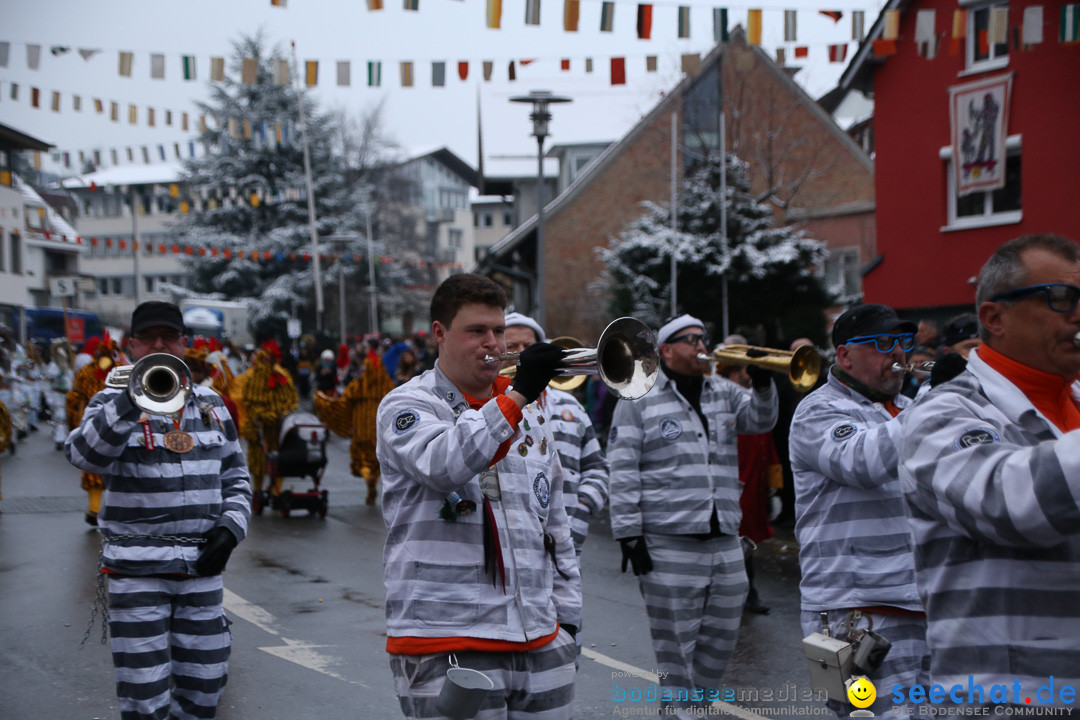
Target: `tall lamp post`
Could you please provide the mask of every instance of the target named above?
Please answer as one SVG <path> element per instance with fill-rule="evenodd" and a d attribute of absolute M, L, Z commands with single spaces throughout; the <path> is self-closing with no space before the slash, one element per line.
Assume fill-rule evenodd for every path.
<path fill-rule="evenodd" d="M 533 90 L 526 96 L 510 97 L 511 102 L 530 103 L 534 106 L 530 117 L 533 122 L 533 134 L 537 139 L 538 151 L 537 201 L 536 264 L 536 281 L 537 285 L 535 317 L 542 327 L 545 321 L 545 265 L 544 242 L 544 180 L 543 163 L 544 153 L 543 148 L 544 140 L 548 134 L 548 124 L 551 118 L 548 105 L 555 103 L 571 103 L 571 98 L 557 96 L 546 90 Z"/>
<path fill-rule="evenodd" d="M 337 253 L 338 277 L 339 320 L 341 344 L 347 344 L 346 321 L 346 301 L 344 267 L 344 258 L 347 248 Z M 328 242 L 351 243 L 360 239 L 360 235 L 349 234 L 323 236 L 321 241 Z"/>

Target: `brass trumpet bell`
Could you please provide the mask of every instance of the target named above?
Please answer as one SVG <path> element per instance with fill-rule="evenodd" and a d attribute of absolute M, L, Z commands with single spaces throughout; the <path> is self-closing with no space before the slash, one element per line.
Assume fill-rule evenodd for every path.
<path fill-rule="evenodd" d="M 182 409 L 193 391 L 193 380 L 189 369 L 184 361 L 168 353 L 154 353 L 144 357 L 134 364 L 114 367 L 106 378 L 105 387 L 126 388 L 133 402 L 140 410 L 149 414 L 172 414 Z"/>
<path fill-rule="evenodd" d="M 611 322 L 602 333 L 595 349 L 574 347 L 570 344 L 581 344 L 576 339 L 567 337 L 553 339 L 552 343 L 564 348 L 564 355 L 558 377 L 549 384 L 558 389 L 568 390 L 580 385 L 588 375 L 598 375 L 601 381 L 619 398 L 635 401 L 649 392 L 656 380 L 659 369 L 659 355 L 653 331 L 636 318 L 624 317 Z M 500 375 L 514 376 L 517 365 L 500 370 Z M 500 359 L 516 358 L 518 353 L 505 353 Z"/>
<path fill-rule="evenodd" d="M 792 385 L 800 392 L 806 392 L 813 388 L 820 375 L 822 363 L 820 355 L 814 347 L 807 345 L 800 347 L 794 351 L 790 351 L 745 345 L 721 345 L 714 349 L 711 354 L 698 356 L 703 362 L 714 361 L 730 365 L 752 365 L 783 373 L 787 375 Z M 751 350 L 765 352 L 764 356 L 752 357 L 747 354 Z"/>

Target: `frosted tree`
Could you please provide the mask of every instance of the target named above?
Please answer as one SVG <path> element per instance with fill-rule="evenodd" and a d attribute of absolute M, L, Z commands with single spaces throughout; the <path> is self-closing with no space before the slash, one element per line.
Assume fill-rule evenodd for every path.
<path fill-rule="evenodd" d="M 600 252 L 608 272 L 607 283 L 614 315 L 632 315 L 657 327 L 670 313 L 672 251 L 676 258 L 678 313 L 691 313 L 720 331 L 722 314 L 721 277 L 727 273 L 730 327 L 762 342 L 775 343 L 803 335 L 824 343 L 823 311 L 830 299 L 816 271 L 825 255 L 824 245 L 794 227 L 773 227 L 770 206 L 755 201 L 750 195 L 746 164 L 731 154 L 727 159 L 727 250 L 721 238 L 721 165 L 718 159 L 706 158 L 688 173 L 679 192 L 677 230 L 673 235 L 668 204 L 645 202 L 645 212 Z"/>

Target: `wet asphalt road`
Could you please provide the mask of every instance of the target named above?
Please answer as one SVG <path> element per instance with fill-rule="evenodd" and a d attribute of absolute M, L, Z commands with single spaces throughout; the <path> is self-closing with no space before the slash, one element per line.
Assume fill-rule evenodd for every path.
<path fill-rule="evenodd" d="M 329 491 L 329 512 L 324 520 L 301 511 L 286 518 L 268 511 L 253 519 L 249 538 L 236 549 L 225 576 L 226 608 L 232 621 L 233 647 L 229 681 L 218 715 L 221 720 L 400 717 L 385 652 L 381 555 L 385 527 L 377 507 L 365 506 L 362 483 L 348 474 L 347 440 L 334 437 L 329 444 L 329 465 L 321 487 Z M 75 471 L 53 447 L 48 427 L 20 442 L 16 454 L 0 456 L 3 498 L 0 511 L 0 720 L 118 718 L 110 654 L 101 641 L 100 619 L 82 645 L 94 603 L 99 539 L 83 521 L 86 500 Z M 576 687 L 575 718 L 587 719 L 626 716 L 659 716 L 654 704 L 618 699 L 613 687 L 649 689 L 655 666 L 643 605 L 634 576 L 619 572 L 619 552 L 603 518 L 595 521 L 583 555 L 584 645 Z M 800 647 L 796 551 L 788 528 L 760 547 L 756 561 L 758 590 L 772 611 L 766 615 L 744 615 L 739 641 L 724 681 L 734 702 L 714 707 L 715 714 L 780 718 L 822 710 L 820 704 L 806 699 L 808 675 Z M 306 491 L 311 481 L 288 478 L 285 485 Z"/>

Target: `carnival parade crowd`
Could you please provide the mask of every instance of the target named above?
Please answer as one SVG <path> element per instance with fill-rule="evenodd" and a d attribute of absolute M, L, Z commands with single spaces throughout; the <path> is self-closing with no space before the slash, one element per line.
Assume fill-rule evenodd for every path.
<path fill-rule="evenodd" d="M 139 304 L 121 342 L 105 335 L 72 349 L 67 342 L 21 345 L 2 327 L 0 451 L 12 453 L 33 433 L 51 430 L 54 447 L 82 472 L 87 521 L 103 538 L 101 573 L 108 583 L 109 624 L 122 718 L 213 718 L 227 680 L 230 640 L 222 603 L 222 571 L 265 500 L 279 495 L 289 417 L 310 408 L 317 422 L 350 441 L 350 473 L 366 483 L 368 505 L 379 505 L 388 530 L 383 554 L 388 662 L 402 713 L 407 718 L 571 718 L 583 635 L 580 561 L 591 521 L 608 521 L 622 552 L 621 570 L 636 575 L 655 653 L 662 715 L 698 717 L 721 685 L 745 612 L 769 613 L 754 586 L 754 551 L 779 522 L 792 523 L 799 549 L 802 636 L 790 638 L 793 650 L 841 646 L 827 705 L 838 714 L 908 715 L 938 687 L 944 703 L 964 707 L 1024 707 L 1048 680 L 1075 689 L 1080 676 L 1080 403 L 1080 245 L 1057 235 L 1032 235 L 1006 242 L 985 262 L 970 310 L 941 323 L 908 321 L 883 304 L 856 304 L 835 317 L 819 374 L 797 389 L 761 357 L 786 356 L 811 342 L 802 338 L 775 352 L 733 335 L 713 344 L 708 319 L 681 314 L 619 341 L 628 346 L 645 336 L 652 352 L 635 358 L 648 392 L 634 393 L 616 381 L 567 382 L 567 352 L 535 318 L 513 311 L 501 286 L 481 275 L 453 274 L 433 293 L 430 327 L 403 337 L 364 336 L 336 346 L 306 335 L 285 351 L 273 340 L 245 347 L 188 335 L 179 308 L 163 301 Z M 106 382 L 114 368 L 165 355 L 184 360 L 191 382 L 174 407 L 152 410 L 124 384 Z M 466 692 L 452 680 L 455 667 L 483 673 L 484 692 Z M 862 702 L 846 691 L 861 676 L 874 683 L 876 696 Z M 1075 697 L 1061 692 L 1039 707 L 1067 708 Z M 715 346 L 744 348 L 736 355 L 712 353 Z"/>

